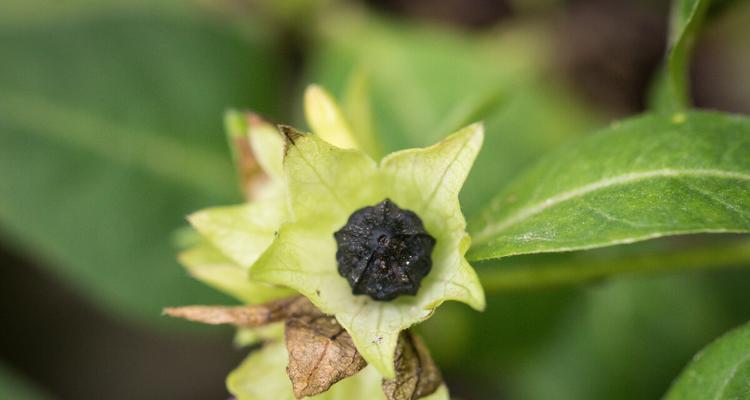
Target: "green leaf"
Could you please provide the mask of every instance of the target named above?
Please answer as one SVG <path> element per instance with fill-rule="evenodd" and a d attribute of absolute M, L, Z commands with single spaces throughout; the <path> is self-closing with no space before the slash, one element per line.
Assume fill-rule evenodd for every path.
<path fill-rule="evenodd" d="M 690 108 L 689 77 L 690 59 L 697 35 L 704 20 L 711 0 L 673 0 L 671 13 L 665 71 L 657 78 L 655 87 L 652 94 L 652 101 L 658 110 L 666 112 L 671 112 Z"/>
<path fill-rule="evenodd" d="M 223 299 L 190 278 L 178 267 L 168 239 L 174 229 L 183 224 L 185 214 L 208 205 L 238 201 L 230 162 L 222 134 L 221 115 L 228 105 L 249 106 L 267 113 L 277 97 L 277 86 L 269 77 L 278 75 L 277 63 L 270 49 L 252 36 L 240 33 L 229 25 L 189 13 L 148 15 L 122 11 L 85 17 L 49 18 L 31 25 L 1 25 L 0 48 L 4 58 L 0 66 L 0 184 L 0 231 L 5 241 L 13 243 L 72 284 L 97 304 L 164 323 L 159 310 L 167 304 L 212 303 Z"/>
<path fill-rule="evenodd" d="M 295 400 L 290 380 L 286 373 L 288 361 L 287 349 L 282 341 L 268 343 L 261 349 L 250 354 L 241 365 L 230 374 L 227 379 L 227 386 L 230 392 L 240 400 Z M 382 379 L 375 368 L 369 366 L 358 373 L 335 384 L 327 391 L 319 395 L 307 398 L 311 400 L 341 400 L 362 399 L 385 400 L 381 385 Z M 435 393 L 421 399 L 426 400 L 449 400 L 448 392 L 445 386 L 441 386 Z"/>
<path fill-rule="evenodd" d="M 473 243 L 468 257 L 475 260 L 495 258 L 517 254 L 577 250 L 632 242 L 669 235 L 704 232 L 749 232 L 750 226 L 750 157 L 750 122 L 747 118 L 716 113 L 693 112 L 671 116 L 649 115 L 617 123 L 608 129 L 546 158 L 500 193 L 470 227 Z"/>
<path fill-rule="evenodd" d="M 709 399 L 720 400 L 743 399 L 750 397 L 750 335 L 750 324 L 746 324 L 724 335 L 697 354 L 675 382 L 665 397 L 666 400 L 688 400 Z"/>
<path fill-rule="evenodd" d="M 294 288 L 306 296 L 324 312 L 333 315 L 350 334 L 361 355 L 387 378 L 394 375 L 394 354 L 399 332 L 429 317 L 437 306 L 448 300 L 462 301 L 477 309 L 484 308 L 484 296 L 477 276 L 463 256 L 469 244 L 457 197 L 458 192 L 481 145 L 483 135 L 481 125 L 471 125 L 430 148 L 406 150 L 384 157 L 379 170 L 363 153 L 338 149 L 311 135 L 295 137 L 285 160 L 292 210 L 297 220 L 283 226 L 277 239 L 252 268 L 251 278 Z M 428 231 L 437 241 L 432 257 L 433 263 L 431 271 L 424 279 L 416 296 L 402 296 L 390 302 L 374 301 L 367 297 L 353 295 L 348 282 L 338 274 L 333 233 L 343 226 L 353 211 L 375 204 L 387 198 L 419 215 Z"/>

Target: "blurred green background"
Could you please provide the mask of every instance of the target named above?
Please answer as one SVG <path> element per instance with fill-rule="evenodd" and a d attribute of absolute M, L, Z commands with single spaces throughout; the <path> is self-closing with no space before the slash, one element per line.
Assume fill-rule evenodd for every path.
<path fill-rule="evenodd" d="M 1 399 L 227 399 L 223 379 L 246 352 L 232 347 L 230 328 L 202 327 L 161 317 L 162 306 L 232 301 L 189 278 L 175 260 L 175 230 L 185 225 L 184 216 L 195 209 L 241 201 L 221 124 L 225 108 L 250 108 L 277 122 L 292 122 L 301 127 L 301 93 L 307 83 L 321 83 L 343 100 L 352 79 L 371 94 L 374 123 L 387 151 L 428 144 L 470 121 L 486 120 L 486 143 L 461 196 L 466 215 L 472 216 L 503 184 L 545 152 L 619 118 L 643 111 L 649 85 L 663 58 L 669 6 L 668 1 L 456 0 L 281 1 L 263 0 L 205 0 L 185 1 L 5 0 L 0 5 L 0 379 Z M 421 328 L 455 396 L 464 399 L 657 399 L 693 354 L 713 338 L 750 317 L 750 274 L 739 270 L 675 276 L 622 277 L 583 286 L 508 293 L 489 293 L 488 311 L 480 315 L 454 303 L 446 306 Z M 721 1 L 712 8 L 692 63 L 693 98 L 697 106 L 750 114 L 750 43 L 747 39 L 750 1 Z M 590 256 L 651 249 L 669 240 L 599 251 Z M 500 263 L 534 262 L 577 255 L 520 257 Z"/>

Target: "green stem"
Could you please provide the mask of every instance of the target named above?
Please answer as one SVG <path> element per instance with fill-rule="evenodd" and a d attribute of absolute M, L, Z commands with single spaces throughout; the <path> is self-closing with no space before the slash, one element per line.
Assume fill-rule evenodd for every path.
<path fill-rule="evenodd" d="M 656 273 L 676 271 L 705 270 L 742 266 L 750 266 L 750 240 L 745 239 L 728 243 L 707 245 L 685 249 L 625 256 L 612 259 L 594 259 L 541 264 L 504 266 L 498 265 L 491 268 L 479 268 L 478 273 L 485 290 L 490 293 L 494 292 L 541 288 L 582 283 L 619 274 L 636 273 Z"/>
<path fill-rule="evenodd" d="M 668 45 L 670 46 L 667 62 L 669 88 L 673 102 L 674 112 L 690 108 L 691 101 L 689 75 L 690 63 L 696 38 L 705 18 L 710 2 L 709 0 L 696 0 L 694 1 L 674 1 L 673 5 L 670 37 Z M 687 11 L 680 8 L 690 6 Z"/>

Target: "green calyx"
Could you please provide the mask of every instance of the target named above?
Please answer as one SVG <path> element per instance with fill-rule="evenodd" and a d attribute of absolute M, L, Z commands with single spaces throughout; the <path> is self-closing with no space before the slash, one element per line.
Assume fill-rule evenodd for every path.
<path fill-rule="evenodd" d="M 267 163 L 270 193 L 244 205 L 208 209 L 192 215 L 189 220 L 210 244 L 235 265 L 250 273 L 247 282 L 276 290 L 285 287 L 305 295 L 322 311 L 335 317 L 351 336 L 358 350 L 367 362 L 386 378 L 394 378 L 394 354 L 400 332 L 428 318 L 441 303 L 448 300 L 461 301 L 480 311 L 485 307 L 484 294 L 477 275 L 464 256 L 470 243 L 465 220 L 459 205 L 458 194 L 483 141 L 483 126 L 474 124 L 460 130 L 431 147 L 405 150 L 389 154 L 378 163 L 358 148 L 358 143 L 372 140 L 353 135 L 339 108 L 322 88 L 311 87 L 305 95 L 307 116 L 314 134 L 303 134 L 291 128 L 282 127 L 283 137 L 275 133 L 278 140 L 255 141 L 266 144 L 251 148 L 257 155 L 272 152 L 283 155 L 280 169 L 278 163 Z M 333 234 L 346 225 L 348 218 L 357 210 L 378 203 L 389 198 L 402 209 L 413 211 L 421 220 L 425 229 L 435 240 L 430 271 L 422 280 L 415 295 L 399 296 L 391 301 L 376 301 L 365 295 L 355 295 L 346 279 L 339 274 L 336 257 L 337 245 Z M 268 133 L 267 125 L 256 125 L 255 132 Z M 251 139 L 254 133 L 251 125 L 249 132 Z M 249 301 L 254 296 L 242 296 Z"/>

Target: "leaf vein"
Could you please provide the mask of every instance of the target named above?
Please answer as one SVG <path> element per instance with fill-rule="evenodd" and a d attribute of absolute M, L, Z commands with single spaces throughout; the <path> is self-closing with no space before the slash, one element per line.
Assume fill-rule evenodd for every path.
<path fill-rule="evenodd" d="M 729 375 L 724 379 L 721 385 L 718 389 L 713 399 L 720 399 L 725 391 L 729 384 L 736 375 L 738 371 L 740 366 L 749 361 L 750 361 L 750 352 L 745 357 L 741 359 L 738 363 L 734 365 L 730 371 Z"/>
<path fill-rule="evenodd" d="M 630 173 L 603 179 L 550 197 L 543 201 L 521 209 L 514 214 L 495 224 L 488 225 L 473 237 L 475 244 L 485 243 L 491 240 L 494 235 L 529 218 L 557 205 L 599 190 L 653 178 L 694 176 L 699 177 L 713 177 L 725 179 L 732 179 L 750 181 L 750 174 L 734 171 L 728 171 L 712 169 L 679 169 L 665 168 L 656 170 Z"/>

